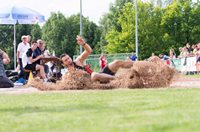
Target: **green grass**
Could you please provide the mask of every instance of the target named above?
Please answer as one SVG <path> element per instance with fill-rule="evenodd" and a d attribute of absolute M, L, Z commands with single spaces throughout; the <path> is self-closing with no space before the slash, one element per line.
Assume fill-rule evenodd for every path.
<path fill-rule="evenodd" d="M 63 93 L 46 92 L 31 94 L 0 94 L 0 132 L 8 132 L 12 131 L 19 132 L 32 132 L 30 131 L 43 132 L 55 131 L 62 132 L 67 131 L 104 132 L 113 131 L 111 132 L 122 131 L 132 131 L 130 132 L 143 131 L 145 132 L 150 131 L 154 132 L 157 131 L 183 132 L 194 131 L 200 131 L 200 89 L 172 89 L 157 89 L 117 90 L 71 91 L 61 92 Z"/>
<path fill-rule="evenodd" d="M 191 75 L 183 75 L 182 73 L 181 77 L 190 78 L 200 78 L 200 75 L 199 74 Z"/>

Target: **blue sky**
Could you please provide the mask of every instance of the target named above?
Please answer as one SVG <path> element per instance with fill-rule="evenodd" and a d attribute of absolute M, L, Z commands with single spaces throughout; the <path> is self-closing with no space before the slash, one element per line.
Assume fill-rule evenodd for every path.
<path fill-rule="evenodd" d="M 70 15 L 79 13 L 80 9 L 80 0 L 0 0 L 0 8 L 1 8 L 13 5 L 23 6 L 28 7 L 39 12 L 44 15 L 45 15 L 45 19 L 49 19 L 47 18 L 49 17 L 51 12 L 56 12 L 60 11 L 62 13 L 66 16 L 70 16 Z M 98 24 L 100 17 L 107 12 L 108 12 L 110 3 L 114 3 L 115 0 L 82 0 L 82 10 L 83 14 L 85 17 L 89 17 L 90 20 Z"/>

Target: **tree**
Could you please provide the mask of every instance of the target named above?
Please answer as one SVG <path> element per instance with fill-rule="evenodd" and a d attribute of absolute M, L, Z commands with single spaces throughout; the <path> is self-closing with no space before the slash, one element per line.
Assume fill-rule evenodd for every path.
<path fill-rule="evenodd" d="M 13 59 L 14 57 L 14 53 L 13 38 L 13 26 L 9 25 L 0 25 L 0 48 L 8 54 L 11 60 L 15 60 Z M 10 61 L 12 62 L 8 65 L 5 65 L 6 70 L 7 69 L 11 69 L 12 68 L 13 70 L 14 61 Z"/>
<path fill-rule="evenodd" d="M 42 38 L 46 43 L 47 46 L 51 52 L 54 51 L 55 51 L 56 55 L 60 55 L 66 51 L 67 47 L 66 42 L 67 44 L 67 31 L 68 33 L 67 27 L 69 27 L 69 25 L 67 25 L 66 19 L 64 15 L 62 13 L 58 12 L 59 13 L 52 13 L 50 17 L 45 24 L 42 29 Z"/>
<path fill-rule="evenodd" d="M 36 40 L 41 39 L 42 35 L 42 32 L 40 27 L 37 23 L 36 25 L 33 25 L 31 32 L 31 34 L 32 40 Z"/>
<path fill-rule="evenodd" d="M 138 28 L 139 36 L 138 34 L 139 42 L 139 57 L 143 59 L 149 56 L 154 52 L 155 52 L 158 47 L 161 47 L 165 45 L 162 45 L 162 30 L 160 26 L 161 19 L 162 13 L 162 9 L 158 7 L 157 8 L 153 8 L 152 4 L 140 2 L 139 0 L 138 5 L 138 13 L 139 11 L 138 18 Z M 134 50 L 135 50 L 135 11 L 134 7 L 132 3 L 128 3 L 123 7 L 122 11 L 123 13 L 119 15 L 118 22 L 118 23 L 121 27 L 122 31 L 118 31 L 113 29 L 109 32 L 107 33 L 106 38 L 106 39 L 108 43 L 106 46 L 106 51 L 109 53 L 117 53 L 130 52 Z"/>
<path fill-rule="evenodd" d="M 53 13 L 42 29 L 42 38 L 46 41 L 48 48 L 52 51 L 53 49 L 56 53 L 56 55 L 61 55 L 62 53 L 66 53 L 70 55 L 71 57 L 76 54 L 79 54 L 79 45 L 77 45 L 76 40 L 76 36 L 80 34 L 80 16 L 79 14 L 70 16 L 71 17 L 65 18 L 65 16 L 63 14 L 59 13 Z M 86 42 L 90 44 L 93 49 L 96 45 L 99 40 L 100 42 L 100 32 L 98 26 L 94 23 L 88 20 L 88 18 L 83 17 L 83 37 L 85 38 Z"/>
<path fill-rule="evenodd" d="M 178 49 L 178 47 L 182 47 L 183 46 L 187 43 L 194 43 L 199 41 L 199 37 L 197 37 L 197 33 L 199 33 L 200 31 L 199 29 L 200 25 L 199 26 L 200 18 L 198 14 L 199 12 L 200 14 L 198 4 L 194 4 L 194 6 L 190 1 L 186 0 L 180 0 L 182 1 L 175 2 L 167 7 L 162 19 L 162 23 L 161 23 L 165 31 L 165 35 L 163 38 L 164 42 L 168 45 L 175 47 L 175 49 Z"/>
<path fill-rule="evenodd" d="M 121 10 L 124 6 L 126 3 L 131 2 L 133 1 L 131 0 L 116 0 L 115 2 L 110 4 L 109 12 L 102 17 L 100 21 L 100 27 L 102 32 L 101 37 L 101 41 L 98 43 L 101 48 L 102 51 L 106 51 L 104 47 L 105 46 L 107 45 L 107 41 L 106 41 L 105 37 L 107 33 L 113 30 L 121 32 L 119 31 L 121 31 L 121 27 L 118 22 L 118 17 L 119 19 L 120 14 L 123 14 L 123 11 Z"/>
<path fill-rule="evenodd" d="M 8 54 L 11 60 L 11 63 L 8 65 L 6 65 L 6 68 L 11 69 L 13 69 L 14 65 L 14 47 L 13 43 L 14 39 L 14 30 L 13 32 L 14 27 L 10 25 L 1 25 L 0 28 L 0 41 L 1 39 L 0 44 L 1 48 Z M 21 41 L 21 36 L 24 35 L 30 35 L 31 33 L 32 25 L 23 25 L 17 24 L 16 27 L 16 47 L 15 47 L 17 50 L 17 46 Z"/>

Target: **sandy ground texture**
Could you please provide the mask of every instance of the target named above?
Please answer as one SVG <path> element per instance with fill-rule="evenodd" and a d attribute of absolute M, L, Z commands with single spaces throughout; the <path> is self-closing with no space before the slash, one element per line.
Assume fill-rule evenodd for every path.
<path fill-rule="evenodd" d="M 170 86 L 172 88 L 200 88 L 200 78 L 181 78 L 174 80 Z M 41 91 L 36 88 L 32 87 L 22 86 L 17 86 L 13 88 L 0 88 L 0 93 L 12 93 L 10 94 L 14 93 L 19 94 L 34 93 L 36 93 L 40 92 L 38 93 L 47 92 L 45 91 Z M 56 92 L 54 91 L 47 91 L 50 92 Z M 60 91 L 61 93 L 63 90 Z M 63 91 L 67 91 L 68 90 L 65 90 Z M 70 91 L 69 89 L 68 92 L 69 91 Z"/>
<path fill-rule="evenodd" d="M 200 88 L 200 78 L 180 78 L 178 79 L 173 81 L 171 85 L 169 86 L 172 87 L 185 87 L 186 88 L 188 87 L 191 88 L 189 87 L 194 88 Z"/>

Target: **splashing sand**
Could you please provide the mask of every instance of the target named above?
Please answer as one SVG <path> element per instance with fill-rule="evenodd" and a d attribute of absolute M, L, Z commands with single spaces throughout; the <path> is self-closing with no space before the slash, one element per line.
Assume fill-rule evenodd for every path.
<path fill-rule="evenodd" d="M 148 61 L 138 61 L 134 63 L 133 67 L 122 73 L 117 76 L 116 79 L 106 84 L 102 84 L 98 82 L 92 82 L 90 78 L 90 75 L 84 71 L 78 70 L 80 71 L 72 70 L 74 69 L 69 70 L 69 72 L 64 75 L 61 81 L 57 81 L 56 83 L 44 83 L 39 79 L 34 79 L 30 81 L 27 85 L 35 87 L 41 90 L 73 90 L 94 89 L 104 89 L 125 88 L 148 88 L 165 87 L 169 86 L 176 72 L 175 69 L 172 68 L 164 64 L 158 57 L 155 56 L 150 58 L 149 57 Z"/>

